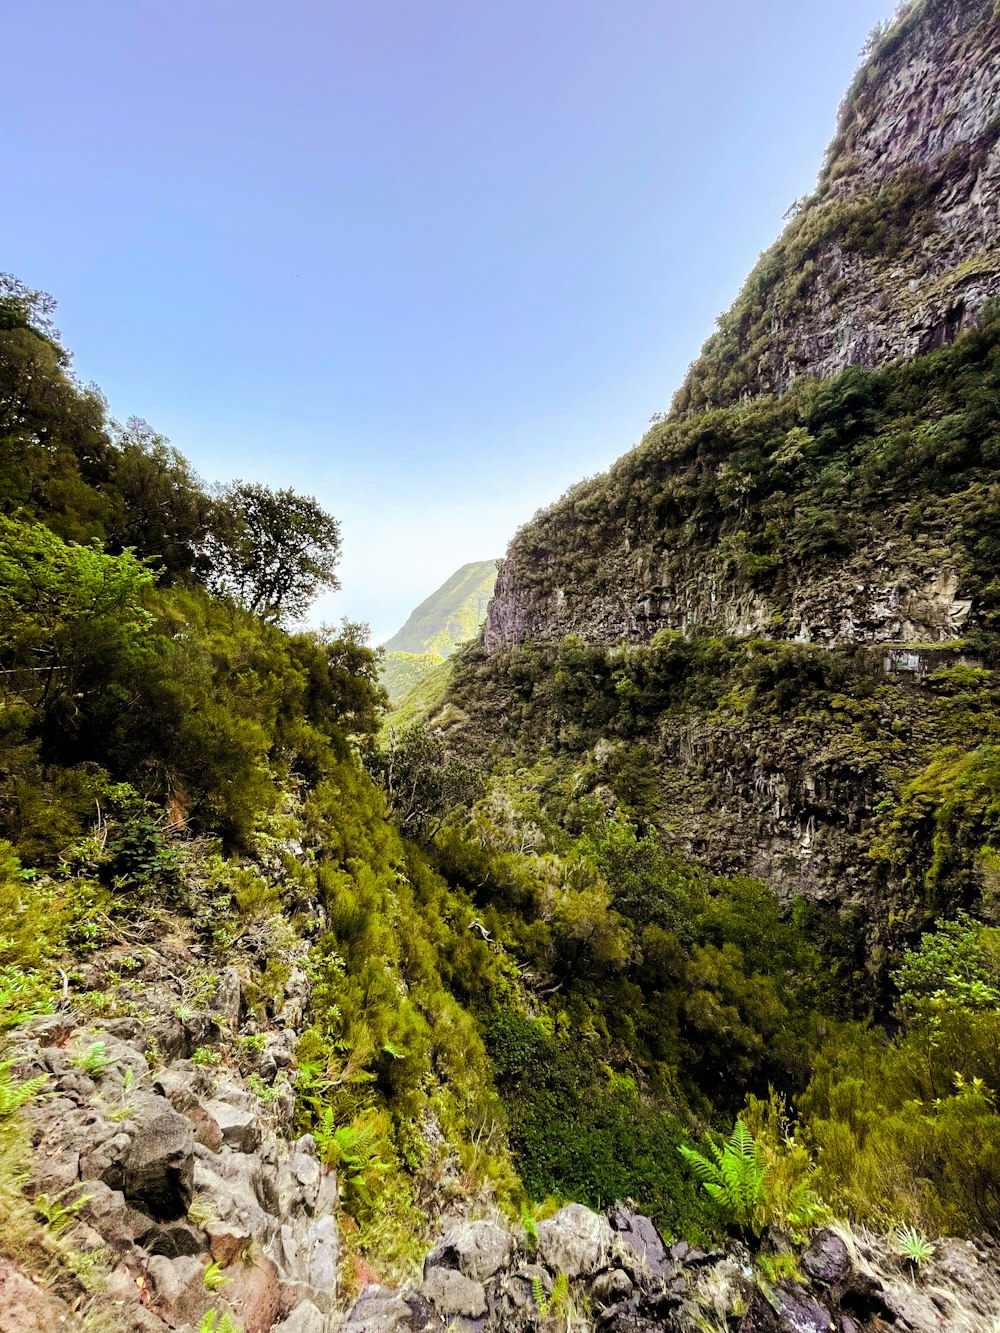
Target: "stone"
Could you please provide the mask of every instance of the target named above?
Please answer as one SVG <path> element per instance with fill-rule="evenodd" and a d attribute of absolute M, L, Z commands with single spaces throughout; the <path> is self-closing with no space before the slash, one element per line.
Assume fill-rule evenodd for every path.
<path fill-rule="evenodd" d="M 236 1221 L 209 1221 L 205 1227 L 212 1259 L 223 1267 L 227 1267 L 245 1252 L 252 1239 L 252 1234 L 249 1228 Z"/>
<path fill-rule="evenodd" d="M 249 1333 L 255 1330 L 269 1330 L 276 1321 L 282 1308 L 282 1294 L 278 1271 L 273 1261 L 265 1256 L 250 1265 L 236 1264 L 227 1272 L 232 1281 L 225 1289 L 226 1300 L 235 1312 L 240 1326 Z"/>
<path fill-rule="evenodd" d="M 156 1222 L 147 1230 L 136 1236 L 137 1243 L 151 1255 L 160 1255 L 172 1258 L 204 1254 L 207 1248 L 207 1238 L 205 1234 L 183 1220 L 164 1223 Z"/>
<path fill-rule="evenodd" d="M 829 1311 L 805 1291 L 782 1291 L 777 1292 L 778 1311 L 779 1321 L 778 1326 L 782 1333 L 830 1333 L 836 1326 Z"/>
<path fill-rule="evenodd" d="M 619 1267 L 598 1275 L 590 1286 L 590 1298 L 600 1306 L 607 1307 L 615 1306 L 629 1296 L 633 1289 L 633 1284 L 628 1274 Z"/>
<path fill-rule="evenodd" d="M 605 1218 L 578 1204 L 569 1204 L 551 1218 L 537 1225 L 538 1236 L 537 1249 L 539 1260 L 555 1273 L 564 1272 L 571 1278 L 594 1274 L 608 1266 L 613 1238 L 611 1226 Z"/>
<path fill-rule="evenodd" d="M 52 1329 L 67 1325 L 68 1307 L 38 1284 L 19 1272 L 7 1258 L 0 1256 L 0 1328 L 5 1333 L 52 1333 Z"/>
<path fill-rule="evenodd" d="M 622 1204 L 616 1204 L 609 1214 L 609 1220 L 619 1242 L 635 1256 L 641 1267 L 652 1276 L 660 1278 L 665 1275 L 667 1256 L 666 1248 L 653 1223 L 647 1218 L 630 1210 Z"/>
<path fill-rule="evenodd" d="M 464 1223 L 451 1230 L 435 1246 L 425 1259 L 424 1270 L 425 1277 L 430 1269 L 437 1267 L 456 1269 L 474 1281 L 484 1281 L 509 1265 L 515 1251 L 515 1241 L 510 1234 L 489 1221 L 481 1220 Z"/>
<path fill-rule="evenodd" d="M 841 1238 L 832 1231 L 823 1230 L 813 1240 L 801 1258 L 801 1267 L 810 1277 L 828 1284 L 840 1280 L 851 1266 L 847 1246 Z"/>
<path fill-rule="evenodd" d="M 171 1324 L 189 1322 L 197 1325 L 203 1315 L 210 1307 L 210 1296 L 204 1285 L 204 1263 L 191 1255 L 171 1259 L 164 1256 L 153 1256 L 148 1260 L 147 1273 L 152 1289 L 152 1308 Z"/>
<path fill-rule="evenodd" d="M 242 1006 L 242 985 L 238 970 L 234 967 L 228 967 L 220 974 L 211 1003 L 215 1013 L 228 1027 L 231 1031 L 238 1027 Z"/>
<path fill-rule="evenodd" d="M 328 1326 L 328 1319 L 315 1305 L 308 1301 L 302 1301 L 285 1320 L 274 1326 L 272 1333 L 326 1333 Z"/>
<path fill-rule="evenodd" d="M 142 1205 L 154 1218 L 168 1220 L 185 1215 L 193 1197 L 194 1169 L 194 1137 L 191 1124 L 186 1118 L 173 1110 L 163 1098 L 151 1098 L 136 1116 L 134 1132 L 123 1160 L 123 1191 L 127 1199 Z"/>
<path fill-rule="evenodd" d="M 475 1319 L 485 1315 L 487 1311 L 486 1295 L 482 1284 L 474 1281 L 455 1269 L 438 1267 L 430 1269 L 420 1288 L 419 1295 L 432 1304 L 438 1313 L 448 1319 L 459 1316 Z"/>
<path fill-rule="evenodd" d="M 223 1145 L 230 1147 L 241 1153 L 254 1153 L 261 1144 L 261 1132 L 258 1117 L 252 1109 L 239 1108 L 226 1101 L 214 1098 L 202 1104 L 202 1109 L 215 1123 L 221 1133 Z"/>
<path fill-rule="evenodd" d="M 363 1290 L 350 1308 L 338 1333 L 413 1333 L 414 1327 L 411 1309 L 402 1296 L 397 1291 L 372 1284 Z"/>

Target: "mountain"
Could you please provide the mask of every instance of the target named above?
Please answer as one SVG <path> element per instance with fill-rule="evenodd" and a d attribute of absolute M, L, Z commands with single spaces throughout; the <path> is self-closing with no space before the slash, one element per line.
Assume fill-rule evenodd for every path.
<path fill-rule="evenodd" d="M 922 0 L 873 40 L 871 52 L 845 99 L 817 187 L 757 266 L 678 391 L 670 414 L 604 476 L 579 485 L 519 533 L 502 566 L 485 634 L 488 647 L 579 633 L 589 641 L 645 641 L 660 629 L 705 629 L 816 642 L 943 641 L 985 621 L 991 557 L 981 550 L 981 496 L 965 508 L 953 498 L 970 484 L 969 463 L 948 435 L 966 404 L 962 385 L 933 383 L 933 365 L 866 378 L 857 373 L 941 348 L 978 323 L 1000 288 L 998 209 L 1000 189 L 1000 27 L 991 0 Z M 935 513 L 914 517 L 912 502 L 934 496 Z M 976 367 L 964 360 L 959 371 L 985 395 Z M 863 458 L 858 443 L 876 440 Z"/>
<path fill-rule="evenodd" d="M 501 567 L 482 642 L 457 662 L 446 712 L 449 742 L 458 752 L 487 763 L 548 753 L 587 790 L 651 817 L 670 847 L 721 874 L 757 874 L 786 898 L 800 892 L 855 916 L 867 942 L 862 949 L 873 971 L 936 916 L 983 906 L 992 893 L 987 849 L 999 831 L 988 799 L 1000 654 L 1000 330 L 996 241 L 1000 193 L 1000 17 L 990 0 L 919 0 L 871 38 L 869 55 L 846 98 L 816 189 L 761 261 L 689 373 L 668 414 L 604 475 L 581 483 L 518 532 Z"/>
<path fill-rule="evenodd" d="M 381 670 L 381 681 L 392 703 L 398 703 L 430 673 L 434 672 L 456 648 L 476 635 L 481 628 L 496 579 L 498 561 L 496 559 L 465 564 L 412 612 L 403 626 L 385 644 L 386 655 Z"/>
<path fill-rule="evenodd" d="M 402 627 L 384 645 L 387 653 L 402 652 L 447 656 L 461 644 L 475 636 L 481 627 L 495 583 L 498 563 L 495 559 L 467 563 L 446 580 L 440 587 L 416 607 Z"/>

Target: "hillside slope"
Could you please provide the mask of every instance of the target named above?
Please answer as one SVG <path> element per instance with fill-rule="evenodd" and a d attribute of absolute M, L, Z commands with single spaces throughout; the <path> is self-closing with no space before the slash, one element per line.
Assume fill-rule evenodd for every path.
<path fill-rule="evenodd" d="M 446 656 L 462 643 L 474 637 L 482 624 L 496 579 L 497 560 L 466 563 L 414 609 L 403 626 L 384 645 L 387 653 L 400 652 Z"/>

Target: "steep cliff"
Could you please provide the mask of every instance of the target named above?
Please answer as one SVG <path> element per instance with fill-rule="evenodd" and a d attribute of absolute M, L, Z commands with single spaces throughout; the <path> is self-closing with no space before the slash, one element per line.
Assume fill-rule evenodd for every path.
<path fill-rule="evenodd" d="M 671 413 L 605 476 L 582 484 L 519 533 L 500 572 L 484 635 L 489 649 L 531 638 L 554 642 L 573 632 L 595 642 L 645 641 L 662 628 L 790 637 L 806 642 L 945 641 L 983 623 L 988 569 L 977 555 L 978 527 L 957 497 L 975 485 L 990 490 L 993 460 L 979 445 L 995 432 L 994 408 L 981 390 L 994 362 L 995 332 L 985 332 L 952 362 L 932 354 L 983 321 L 988 301 L 1000 291 L 1000 258 L 995 243 L 1000 185 L 1000 25 L 990 0 L 922 0 L 879 37 L 846 98 L 816 193 L 802 204 L 780 240 L 762 258 L 678 393 Z M 902 355 L 917 358 L 909 366 L 887 365 Z"/>
<path fill-rule="evenodd" d="M 920 354 L 945 343 L 976 322 L 986 300 L 1000 292 L 1000 251 L 997 247 L 997 212 L 1000 183 L 1000 23 L 992 0 L 915 0 L 889 29 L 873 33 L 868 56 L 845 99 L 815 194 L 800 202 L 786 231 L 755 267 L 738 299 L 694 365 L 674 404 L 675 413 L 690 413 L 767 393 L 780 393 L 800 376 L 829 376 L 851 365 L 874 367 L 895 356 Z"/>

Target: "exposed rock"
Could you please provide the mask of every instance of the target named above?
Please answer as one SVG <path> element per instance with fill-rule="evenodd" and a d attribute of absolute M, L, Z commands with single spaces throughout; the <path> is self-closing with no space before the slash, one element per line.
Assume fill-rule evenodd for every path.
<path fill-rule="evenodd" d="M 124 1185 L 123 1191 L 127 1199 L 139 1203 L 155 1218 L 170 1219 L 184 1216 L 192 1200 L 194 1176 L 194 1137 L 190 1121 L 170 1108 L 163 1098 L 150 1098 L 136 1117 L 130 1144 L 122 1160 Z"/>
<path fill-rule="evenodd" d="M 328 1326 L 328 1318 L 309 1301 L 304 1301 L 283 1321 L 274 1326 L 274 1333 L 326 1333 Z"/>
<path fill-rule="evenodd" d="M 666 1271 L 667 1253 L 662 1240 L 652 1223 L 646 1218 L 618 1203 L 609 1214 L 609 1221 L 614 1230 L 619 1252 L 622 1248 L 635 1258 L 649 1274 L 655 1277 L 663 1277 Z"/>
<path fill-rule="evenodd" d="M 803 1255 L 801 1266 L 808 1275 L 818 1280 L 828 1283 L 835 1282 L 843 1277 L 850 1265 L 849 1255 L 844 1241 L 832 1231 L 824 1230 L 817 1235 Z"/>
<path fill-rule="evenodd" d="M 514 1238 L 499 1227 L 487 1221 L 473 1221 L 465 1223 L 449 1232 L 434 1248 L 426 1258 L 424 1267 L 425 1277 L 435 1267 L 454 1268 L 475 1281 L 484 1281 L 509 1264 L 515 1248 Z"/>
<path fill-rule="evenodd" d="M 78 1327 L 75 1320 L 71 1322 L 68 1307 L 38 1284 L 16 1270 L 10 1261 L 0 1255 L 0 1328 L 5 1333 L 52 1333 L 53 1329 Z"/>
<path fill-rule="evenodd" d="M 237 1108 L 229 1102 L 213 1098 L 203 1104 L 202 1109 L 218 1127 L 223 1144 L 242 1153 L 252 1153 L 260 1146 L 261 1138 L 258 1117 L 254 1110 Z"/>
<path fill-rule="evenodd" d="M 365 1288 L 352 1305 L 340 1329 L 340 1333 L 414 1333 L 410 1307 L 398 1292 L 379 1286 L 373 1285 Z"/>
<path fill-rule="evenodd" d="M 607 1219 L 578 1204 L 570 1204 L 559 1211 L 554 1217 L 539 1224 L 537 1247 L 539 1260 L 556 1273 L 563 1272 L 573 1279 L 585 1272 L 597 1272 L 609 1264 L 613 1234 Z"/>
<path fill-rule="evenodd" d="M 436 1267 L 429 1270 L 418 1293 L 447 1319 L 456 1316 L 478 1318 L 485 1314 L 487 1309 L 485 1290 L 481 1284 L 467 1277 L 456 1269 Z"/>

